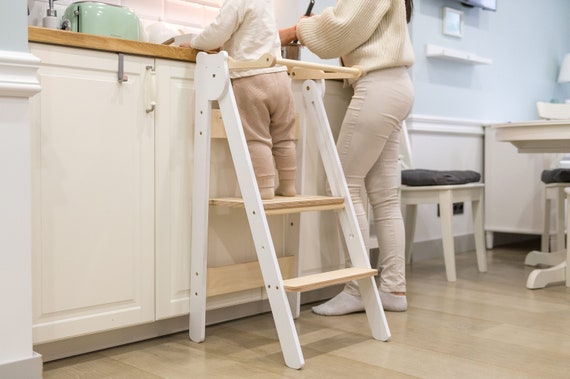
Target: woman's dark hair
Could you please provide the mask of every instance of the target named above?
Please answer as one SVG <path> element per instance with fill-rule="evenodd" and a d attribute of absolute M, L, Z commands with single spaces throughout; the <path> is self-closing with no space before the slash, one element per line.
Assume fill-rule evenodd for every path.
<path fill-rule="evenodd" d="M 406 18 L 408 24 L 411 20 L 413 11 L 413 0 L 405 0 L 406 12 Z"/>

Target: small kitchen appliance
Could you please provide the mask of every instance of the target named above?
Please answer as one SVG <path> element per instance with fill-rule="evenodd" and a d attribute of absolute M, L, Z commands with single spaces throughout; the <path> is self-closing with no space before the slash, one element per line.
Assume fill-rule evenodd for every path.
<path fill-rule="evenodd" d="M 62 18 L 62 29 L 84 33 L 133 40 L 140 40 L 141 34 L 140 20 L 130 8 L 100 2 L 86 1 L 79 1 L 71 4 L 67 7 Z"/>

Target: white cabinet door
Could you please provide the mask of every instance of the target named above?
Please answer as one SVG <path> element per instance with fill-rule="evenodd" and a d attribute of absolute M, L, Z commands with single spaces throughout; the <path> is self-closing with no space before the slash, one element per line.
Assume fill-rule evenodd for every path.
<path fill-rule="evenodd" d="M 510 143 L 498 142 L 495 137 L 495 130 L 491 127 L 485 127 L 485 229 L 487 234 L 489 249 L 492 245 L 492 232 L 500 232 L 520 234 L 534 234 L 539 236 L 542 232 L 544 215 L 544 185 L 541 181 L 541 170 L 557 167 L 562 154 L 522 154 Z"/>
<path fill-rule="evenodd" d="M 156 320 L 189 313 L 190 253 L 191 233 L 190 216 L 193 145 L 194 119 L 194 64 L 156 59 L 157 88 L 156 123 L 156 301 Z"/>
<path fill-rule="evenodd" d="M 39 71 L 42 91 L 31 100 L 33 140 L 33 322 L 34 342 L 38 343 L 152 321 L 154 314 L 154 114 L 145 112 L 144 85 L 147 65 L 153 65 L 154 60 L 136 57 L 125 57 L 124 68 L 128 81 L 118 82 L 118 55 L 87 50 L 32 44 L 30 51 L 42 61 Z"/>

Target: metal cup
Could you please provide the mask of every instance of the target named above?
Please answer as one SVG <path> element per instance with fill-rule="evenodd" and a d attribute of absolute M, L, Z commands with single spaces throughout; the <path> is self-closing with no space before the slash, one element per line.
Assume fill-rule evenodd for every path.
<path fill-rule="evenodd" d="M 300 60 L 301 53 L 301 49 L 302 45 L 298 43 L 290 43 L 281 47 L 281 54 L 283 58 L 288 59 L 296 60 Z"/>

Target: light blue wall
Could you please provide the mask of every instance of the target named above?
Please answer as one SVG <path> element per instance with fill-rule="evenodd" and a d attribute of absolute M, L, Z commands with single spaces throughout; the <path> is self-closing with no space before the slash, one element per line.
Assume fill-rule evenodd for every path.
<path fill-rule="evenodd" d="M 535 104 L 537 100 L 547 101 L 564 99 L 566 91 L 562 84 L 556 82 L 559 66 L 565 53 L 570 52 L 570 0 L 498 0 L 498 12 L 485 11 L 475 8 L 467 8 L 452 0 L 415 0 L 415 13 L 411 28 L 412 39 L 417 59 L 412 71 L 416 94 L 416 99 L 413 113 L 441 116 L 496 121 L 516 121 L 536 118 Z M 426 58 L 425 47 L 428 43 L 464 51 L 468 51 L 493 60 L 492 65 L 471 65 Z M 464 36 L 460 38 L 442 35 L 442 9 L 445 5 L 464 12 L 465 19 Z"/>
<path fill-rule="evenodd" d="M 467 8 L 453 0 L 414 0 L 415 12 L 410 29 L 417 60 L 411 71 L 416 89 L 416 98 L 413 114 L 490 121 L 517 121 L 537 118 L 535 107 L 536 101 L 562 100 L 570 97 L 570 84 L 563 85 L 556 82 L 559 66 L 565 53 L 570 53 L 570 0 L 499 0 L 497 13 L 474 8 Z M 425 58 L 425 47 L 428 43 L 459 50 L 472 52 L 493 61 L 492 65 L 470 65 Z M 442 35 L 442 16 L 444 5 L 463 11 L 465 20 L 464 36 L 460 38 Z M 295 22 L 306 8 L 308 0 L 277 0 L 279 26 L 288 26 Z M 334 5 L 337 0 L 316 0 L 314 12 L 319 14 L 325 7 Z M 309 51 L 302 51 L 302 60 L 319 61 Z M 334 59 L 324 63 L 337 64 Z"/>
<path fill-rule="evenodd" d="M 27 37 L 28 39 L 27 27 L 27 0 L 12 0 L 8 1 L 4 0 L 2 3 L 2 9 L 0 12 L 0 50 L 13 51 L 23 51 L 27 52 Z M 22 14 L 22 17 L 13 17 L 17 14 Z"/>

